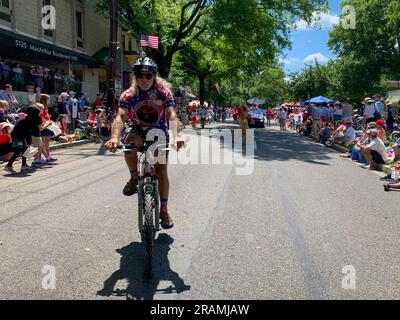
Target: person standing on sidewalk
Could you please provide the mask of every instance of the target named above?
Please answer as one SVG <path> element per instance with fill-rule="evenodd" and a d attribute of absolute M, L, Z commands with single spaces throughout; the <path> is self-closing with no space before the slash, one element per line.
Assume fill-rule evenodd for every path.
<path fill-rule="evenodd" d="M 51 117 L 48 111 L 48 108 L 50 100 L 50 96 L 46 94 L 41 94 L 40 98 L 40 102 L 44 107 L 43 111 L 40 114 L 41 119 L 44 124 L 43 130 L 41 132 L 41 136 L 43 144 L 43 148 L 44 148 L 48 156 L 47 158 L 47 162 L 52 162 L 57 161 L 57 158 L 51 156 L 50 153 L 50 137 L 54 136 L 53 132 L 47 128 L 49 125 L 53 125 L 55 124 L 51 119 Z"/>
<path fill-rule="evenodd" d="M 312 106 L 312 110 L 313 126 L 313 135 L 315 140 L 318 141 L 319 141 L 319 137 L 320 129 L 322 128 L 323 124 L 322 120 L 321 119 L 322 114 L 322 110 L 321 106 L 317 105 L 318 106 Z"/>
<path fill-rule="evenodd" d="M 283 107 L 281 107 L 281 108 L 277 115 L 279 119 L 280 129 L 282 131 L 286 131 L 286 123 L 287 113 Z"/>

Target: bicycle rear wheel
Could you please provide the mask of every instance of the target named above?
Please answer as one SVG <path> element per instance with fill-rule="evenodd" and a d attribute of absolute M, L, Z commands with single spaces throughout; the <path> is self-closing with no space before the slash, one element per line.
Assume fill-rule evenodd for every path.
<path fill-rule="evenodd" d="M 145 250 L 144 259 L 144 266 L 145 278 L 149 280 L 153 277 L 153 264 L 154 234 L 154 225 L 153 221 L 154 217 L 155 202 L 154 199 L 153 194 L 149 192 L 145 192 L 144 197 L 144 224 L 142 234 L 142 241 L 144 245 Z"/>

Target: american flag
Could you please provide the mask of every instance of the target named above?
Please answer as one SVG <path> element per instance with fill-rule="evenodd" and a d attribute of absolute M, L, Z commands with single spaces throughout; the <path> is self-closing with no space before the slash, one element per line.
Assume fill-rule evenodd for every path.
<path fill-rule="evenodd" d="M 159 49 L 158 48 L 159 41 L 158 36 L 150 35 L 148 36 L 142 33 L 141 32 L 140 44 L 142 47 L 146 47 L 147 46 L 155 49 Z"/>

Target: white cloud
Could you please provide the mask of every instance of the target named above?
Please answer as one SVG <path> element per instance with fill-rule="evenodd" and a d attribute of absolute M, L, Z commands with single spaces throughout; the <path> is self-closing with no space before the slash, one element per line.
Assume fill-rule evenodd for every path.
<path fill-rule="evenodd" d="M 302 62 L 302 60 L 297 58 L 281 58 L 280 57 L 279 62 L 289 66 L 291 65 L 295 65 L 301 62 Z"/>
<path fill-rule="evenodd" d="M 326 56 L 320 53 L 309 54 L 304 60 L 304 63 L 311 63 L 315 62 L 315 60 L 319 62 L 320 63 L 326 63 L 330 60 Z"/>
<path fill-rule="evenodd" d="M 322 12 L 314 11 L 312 15 L 312 17 L 310 25 L 308 25 L 306 21 L 302 20 L 297 21 L 294 26 L 296 30 L 300 30 L 305 31 L 319 28 L 324 29 L 330 29 L 340 23 L 340 17 L 337 15 L 332 14 L 329 12 Z"/>

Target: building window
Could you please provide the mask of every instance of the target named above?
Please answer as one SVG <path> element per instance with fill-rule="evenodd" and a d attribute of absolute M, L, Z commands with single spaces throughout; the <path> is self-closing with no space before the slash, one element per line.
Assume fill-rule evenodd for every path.
<path fill-rule="evenodd" d="M 0 0 L 0 19 L 3 20 L 10 22 L 11 22 L 11 11 L 10 0 Z"/>
<path fill-rule="evenodd" d="M 44 35 L 49 37 L 53 37 L 54 35 L 53 30 L 51 30 L 45 29 L 44 31 Z M 43 7 L 48 6 L 52 5 L 51 4 L 51 0 L 43 0 L 42 3 Z"/>
<path fill-rule="evenodd" d="M 77 46 L 82 48 L 83 46 L 83 31 L 82 16 L 82 12 L 78 11 L 76 11 L 76 30 Z"/>

